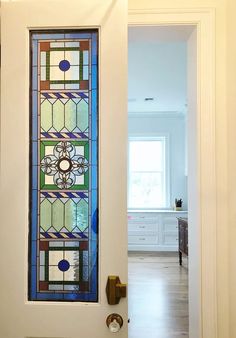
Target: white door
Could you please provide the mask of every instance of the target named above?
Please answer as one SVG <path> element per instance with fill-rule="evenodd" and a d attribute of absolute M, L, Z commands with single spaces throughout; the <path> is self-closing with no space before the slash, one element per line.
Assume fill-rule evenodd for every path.
<path fill-rule="evenodd" d="M 1 301 L 0 338 L 104 338 L 112 335 L 106 325 L 106 319 L 109 314 L 115 312 L 123 316 L 124 324 L 120 331 L 116 333 L 117 337 L 127 337 L 127 298 L 122 298 L 118 305 L 108 305 L 105 289 L 108 275 L 118 275 L 123 283 L 127 283 L 126 184 L 126 87 L 127 83 L 126 70 L 126 38 L 127 34 L 126 1 L 94 0 L 74 0 L 2 2 L 2 105 L 2 144 L 1 243 Z M 30 32 L 54 29 L 54 34 L 74 32 L 80 29 L 98 31 L 98 102 L 98 121 L 98 211 L 98 240 L 95 244 L 95 249 L 98 243 L 97 266 L 94 276 L 90 281 L 90 285 L 97 295 L 83 298 L 83 287 L 81 287 L 82 301 L 70 301 L 70 289 L 68 285 L 63 300 L 42 298 L 37 288 L 40 278 L 47 273 L 42 269 L 42 276 L 31 277 L 35 270 L 41 271 L 41 257 L 45 262 L 45 253 L 38 257 L 36 270 L 32 269 L 32 252 L 35 248 L 31 243 L 32 238 L 31 222 L 34 199 L 32 192 L 32 170 L 30 166 L 34 160 L 30 156 L 30 150 L 34 155 L 35 148 L 30 145 L 33 133 L 30 126 L 33 97 L 28 90 L 32 86 L 30 74 Z M 58 189 L 51 188 L 55 182 L 55 172 L 60 172 L 64 178 L 71 167 L 77 165 L 76 170 L 70 179 L 82 185 L 79 171 L 81 167 L 76 151 L 80 154 L 83 161 L 82 169 L 87 171 L 81 144 L 77 139 L 70 143 L 75 163 L 65 154 L 54 163 L 54 177 L 45 171 L 41 174 L 47 176 L 49 191 L 45 192 L 52 199 L 58 197 Z M 57 254 L 53 240 L 52 249 L 47 256 L 63 274 L 72 266 L 70 251 L 66 252 L 66 256 L 60 256 L 60 246 L 73 245 L 71 241 L 61 244 L 62 240 L 56 240 Z M 67 70 L 73 65 L 64 54 L 58 67 L 66 74 L 63 79 L 75 85 Z M 58 143 L 66 145 L 63 137 L 68 134 L 63 128 L 59 132 L 57 128 L 49 134 L 44 129 L 45 135 L 56 135 Z M 37 98 L 47 95 L 55 103 L 55 89 L 52 85 L 46 93 L 44 85 Z M 52 146 L 45 143 L 44 156 L 56 156 Z M 59 208 L 52 212 L 52 217 L 60 223 L 66 212 L 62 215 Z M 60 283 L 51 284 L 51 294 L 61 294 Z M 61 101 L 65 106 L 69 95 L 68 87 L 64 86 Z M 60 79 L 52 68 L 50 75 L 55 77 L 51 84 L 61 85 Z M 41 69 L 41 80 L 47 81 L 47 67 Z M 64 198 L 66 200 L 70 193 L 70 186 L 65 186 Z M 46 274 L 55 282 L 55 274 L 51 270 Z M 47 282 L 43 282 L 41 291 L 49 291 Z M 89 78 L 90 71 L 84 67 L 85 81 Z M 40 240 L 41 232 L 35 234 L 36 247 Z M 67 44 L 70 49 L 77 43 L 68 39 Z M 54 40 L 54 47 L 60 51 L 60 41 Z M 78 104 L 82 91 L 75 90 Z M 47 40 L 42 50 L 42 59 L 47 48 Z M 34 278 L 36 278 L 36 291 L 32 293 Z M 43 245 L 50 249 L 50 244 L 42 240 Z M 57 236 L 58 228 L 54 231 L 51 236 Z M 36 58 L 36 62 L 46 62 Z M 28 232 L 31 239 L 28 243 Z M 70 53 L 71 61 L 74 54 Z M 39 299 L 34 295 L 39 293 Z M 75 295 L 72 300 L 78 300 Z M 94 284 L 96 277 L 98 284 Z M 75 204 L 78 199 L 71 202 Z"/>

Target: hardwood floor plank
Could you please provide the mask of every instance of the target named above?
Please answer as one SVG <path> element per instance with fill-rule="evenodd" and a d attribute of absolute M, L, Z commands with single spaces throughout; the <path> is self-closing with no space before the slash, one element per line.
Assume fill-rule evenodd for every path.
<path fill-rule="evenodd" d="M 129 288 L 128 292 L 129 302 L 129 315 L 130 319 L 129 330 L 129 338 L 188 338 L 188 278 L 187 261 L 183 262 L 183 266 L 178 266 L 178 253 L 147 253 L 133 252 L 129 254 Z"/>

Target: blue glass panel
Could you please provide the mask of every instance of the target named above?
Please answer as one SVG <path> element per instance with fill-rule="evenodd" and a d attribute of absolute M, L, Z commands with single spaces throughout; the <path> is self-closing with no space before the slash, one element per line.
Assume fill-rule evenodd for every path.
<path fill-rule="evenodd" d="M 66 35 L 65 33 L 65 38 L 68 39 L 91 39 L 91 33 L 67 33 Z"/>
<path fill-rule="evenodd" d="M 38 217 L 37 213 L 38 207 L 38 194 L 37 190 L 33 190 L 32 188 L 31 203 L 31 229 L 32 239 L 35 240 L 37 239 L 37 225 Z M 35 262 L 31 262 L 35 264 L 37 263 Z"/>
<path fill-rule="evenodd" d="M 93 65 L 92 66 L 92 89 L 96 89 L 97 87 L 97 66 Z"/>
<path fill-rule="evenodd" d="M 96 241 L 94 242 L 90 242 L 92 243 L 91 245 L 93 249 L 95 245 L 96 247 L 97 234 L 98 230 L 97 225 L 98 218 L 97 214 L 98 214 L 97 208 L 93 213 L 92 218 L 92 225 L 91 240 Z M 97 201 L 97 199 L 96 196 L 93 200 L 93 201 L 94 206 Z"/>
<path fill-rule="evenodd" d="M 37 114 L 38 106 L 37 108 L 38 100 L 38 95 L 37 91 L 33 91 L 32 94 L 32 116 L 33 118 L 37 118 Z M 37 124 L 37 121 L 34 123 Z"/>
<path fill-rule="evenodd" d="M 38 50 L 38 42 L 36 41 L 32 41 L 32 47 L 33 45 L 32 52 L 32 66 L 37 66 Z"/>
<path fill-rule="evenodd" d="M 32 86 L 33 90 L 37 90 L 38 89 L 37 78 L 37 67 L 35 66 L 33 67 L 32 68 Z"/>
<path fill-rule="evenodd" d="M 34 141 L 32 143 L 32 157 L 33 165 L 37 165 L 38 159 L 38 143 Z"/>
<path fill-rule="evenodd" d="M 93 34 L 92 39 L 92 65 L 97 65 L 98 55 L 97 41 L 97 37 L 96 34 Z"/>
<path fill-rule="evenodd" d="M 64 300 L 71 301 L 78 301 L 89 302 L 91 301 L 96 302 L 96 293 L 92 293 L 91 291 L 90 295 L 82 294 L 78 295 L 80 294 L 73 293 L 65 295 L 64 296 Z"/>
<path fill-rule="evenodd" d="M 56 293 L 37 293 L 37 300 L 47 301 L 48 300 L 56 301 L 59 300 L 63 300 L 63 294 L 58 293 L 54 294 Z"/>
<path fill-rule="evenodd" d="M 97 149 L 98 145 L 97 92 L 97 44 L 98 34 L 93 30 L 60 31 L 38 31 L 31 33 L 32 58 L 31 63 L 31 140 L 31 156 L 30 180 L 31 188 L 29 246 L 30 250 L 29 271 L 29 300 L 36 301 L 77 301 L 96 302 L 98 298 L 98 280 L 97 276 L 98 256 L 98 210 Z M 91 118 L 88 123 L 88 114 L 86 105 L 80 105 L 74 110 L 75 104 L 81 98 L 93 103 L 90 109 Z M 38 70 L 44 70 L 39 82 L 38 77 Z M 72 61 L 81 66 L 70 67 Z M 64 110 L 65 100 L 68 109 Z M 63 58 L 66 52 L 68 60 Z M 86 126 L 80 130 L 77 126 Z"/>
<path fill-rule="evenodd" d="M 30 269 L 31 277 L 31 282 L 29 286 L 30 288 L 30 294 L 32 299 L 36 298 L 37 292 L 36 293 L 37 277 L 37 268 L 34 264 L 34 266 L 31 266 L 31 271 Z"/>
<path fill-rule="evenodd" d="M 97 165 L 97 155 L 98 157 L 97 150 L 97 142 L 95 141 L 93 141 L 91 142 L 92 146 L 92 165 L 96 167 Z"/>
<path fill-rule="evenodd" d="M 93 191 L 95 189 L 97 189 L 97 179 L 96 175 L 93 175 L 92 173 L 92 187 Z"/>
<path fill-rule="evenodd" d="M 91 121 L 92 119 L 91 124 L 92 124 L 91 127 L 92 140 L 97 141 L 97 108 L 97 92 L 96 90 L 92 90 L 92 107 L 91 112 L 92 116 Z"/>
<path fill-rule="evenodd" d="M 95 264 L 92 271 L 92 277 L 91 281 L 92 285 L 95 285 L 95 282 L 97 278 L 97 267 Z M 94 261 L 96 259 L 94 256 Z M 93 291 L 95 291 L 94 289 Z"/>
<path fill-rule="evenodd" d="M 38 138 L 37 132 L 38 134 L 37 125 L 37 115 L 36 118 L 32 117 L 32 141 L 37 141 L 37 136 Z"/>
<path fill-rule="evenodd" d="M 38 180 L 38 170 L 37 166 L 32 166 L 32 188 L 33 190 L 37 190 Z"/>
<path fill-rule="evenodd" d="M 35 40 L 49 40 L 49 39 L 53 40 L 62 39 L 64 38 L 64 34 L 47 34 L 39 33 L 41 34 L 33 33 L 32 35 L 32 39 Z"/>
<path fill-rule="evenodd" d="M 32 262 L 36 262 L 37 256 L 37 244 L 36 240 L 32 240 L 31 251 L 31 258 Z"/>

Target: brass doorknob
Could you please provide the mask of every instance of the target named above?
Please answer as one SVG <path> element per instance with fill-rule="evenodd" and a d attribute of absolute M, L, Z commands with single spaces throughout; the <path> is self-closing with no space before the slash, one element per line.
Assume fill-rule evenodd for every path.
<path fill-rule="evenodd" d="M 106 292 L 107 296 L 108 304 L 113 305 L 118 304 L 120 300 L 121 297 L 126 297 L 126 291 L 127 287 L 126 284 L 122 284 L 118 276 L 108 276 L 108 278 L 106 288 Z"/>
<path fill-rule="evenodd" d="M 116 313 L 113 313 L 109 315 L 106 320 L 106 324 L 109 329 L 112 333 L 115 333 L 119 331 L 123 325 L 123 319 L 120 315 Z"/>

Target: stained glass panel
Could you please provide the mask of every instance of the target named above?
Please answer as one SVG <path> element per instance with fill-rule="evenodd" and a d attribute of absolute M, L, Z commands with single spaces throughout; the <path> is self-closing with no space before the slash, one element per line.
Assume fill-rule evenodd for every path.
<path fill-rule="evenodd" d="M 98 243 L 97 232 L 98 226 L 97 157 L 98 149 L 97 100 L 98 34 L 96 30 L 89 30 L 63 31 L 32 31 L 30 35 L 31 41 L 31 115 L 30 195 L 29 268 L 29 300 L 64 301 L 89 301 L 96 302 L 98 286 L 97 275 L 98 256 L 97 251 Z"/>

